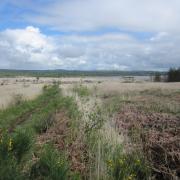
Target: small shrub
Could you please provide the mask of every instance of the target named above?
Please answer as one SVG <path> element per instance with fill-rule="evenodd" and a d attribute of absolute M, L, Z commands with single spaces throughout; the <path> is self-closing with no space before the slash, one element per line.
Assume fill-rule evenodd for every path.
<path fill-rule="evenodd" d="M 139 153 L 135 152 L 127 153 L 128 154 L 122 153 L 122 149 L 117 149 L 114 153 L 112 159 L 111 159 L 107 161 L 107 166 L 111 175 L 116 180 L 123 180 L 125 179 L 130 180 L 134 179 L 141 180 L 148 180 L 150 176 L 150 171 L 146 162 L 144 158 Z"/>
<path fill-rule="evenodd" d="M 21 173 L 17 163 L 15 159 L 11 158 L 9 158 L 5 160 L 0 159 L 0 179 L 5 180 L 22 180 L 26 178 L 23 178 L 23 174 Z"/>
<path fill-rule="evenodd" d="M 17 132 L 17 133 L 14 137 L 7 133 L 9 132 L 6 131 L 1 133 L 0 146 L 0 176 L 2 179 L 9 180 L 18 180 L 23 179 L 23 175 L 20 170 L 19 163 L 22 157 L 29 149 L 29 142 L 28 138 L 24 138 L 25 136 L 25 134 L 20 132 Z M 27 133 L 26 136 L 28 136 Z"/>
<path fill-rule="evenodd" d="M 85 132 L 86 133 L 88 134 L 94 132 L 92 131 L 97 130 L 101 128 L 104 123 L 104 119 L 105 120 L 103 116 L 103 113 L 100 107 L 97 106 L 95 112 L 90 113 L 88 116 L 89 121 L 86 123 Z"/>
<path fill-rule="evenodd" d="M 32 145 L 32 137 L 30 133 L 26 131 L 22 130 L 17 130 L 15 133 L 14 138 L 13 136 L 12 146 L 12 150 L 14 154 L 14 155 L 17 159 L 18 162 L 20 162 L 22 158 L 30 149 Z"/>
<path fill-rule="evenodd" d="M 75 85 L 73 89 L 74 92 L 78 94 L 78 96 L 83 97 L 91 95 L 90 94 L 90 92 L 87 86 L 79 85 Z"/>
<path fill-rule="evenodd" d="M 44 85 L 43 87 L 43 91 L 46 91 L 48 89 L 48 85 Z"/>
<path fill-rule="evenodd" d="M 13 141 L 11 136 L 9 135 L 7 131 L 2 131 L 0 135 L 0 156 L 1 160 L 5 160 L 9 158 L 11 156 L 12 148 L 12 141 Z"/>
<path fill-rule="evenodd" d="M 13 99 L 12 104 L 16 106 L 16 105 L 20 105 L 23 101 L 23 95 L 21 94 L 15 94 L 13 97 Z"/>
<path fill-rule="evenodd" d="M 49 145 L 46 145 L 43 150 L 42 154 L 41 154 L 39 159 L 31 168 L 30 178 L 33 179 L 47 179 L 60 180 L 64 180 L 68 179 L 68 166 L 67 161 L 64 155 L 59 153 L 59 152 Z"/>
<path fill-rule="evenodd" d="M 54 121 L 54 116 L 51 114 L 45 114 L 47 113 L 40 115 L 36 121 L 34 121 L 33 127 L 37 133 L 41 133 L 39 134 L 46 132 L 49 127 L 51 126 Z"/>

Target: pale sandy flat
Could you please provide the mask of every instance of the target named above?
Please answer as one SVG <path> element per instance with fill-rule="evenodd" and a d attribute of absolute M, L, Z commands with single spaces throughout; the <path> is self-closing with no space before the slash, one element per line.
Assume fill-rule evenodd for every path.
<path fill-rule="evenodd" d="M 13 103 L 13 100 L 16 95 L 22 95 L 24 99 L 32 99 L 39 95 L 41 93 L 43 85 L 41 84 L 32 84 L 28 85 L 18 84 L 7 84 L 9 85 L 0 86 L 0 108 L 5 108 L 12 103 Z"/>
<path fill-rule="evenodd" d="M 150 77 L 135 77 L 136 83 L 123 83 L 123 78 L 121 77 L 86 77 L 80 78 L 82 77 L 62 78 L 40 78 L 37 82 L 37 79 L 33 77 L 17 77 L 15 78 L 0 78 L 0 108 L 6 108 L 13 100 L 13 96 L 17 95 L 18 94 L 22 94 L 25 99 L 32 99 L 36 97 L 41 93 L 42 87 L 46 84 L 51 84 L 55 81 L 57 81 L 62 82 L 61 87 L 67 91 L 74 86 L 74 83 L 80 83 L 80 82 L 87 85 L 90 89 L 92 89 L 96 88 L 98 94 L 119 93 L 121 93 L 131 91 L 137 91 L 149 89 L 159 89 L 176 90 L 180 90 L 180 83 L 156 83 L 150 82 Z"/>
<path fill-rule="evenodd" d="M 98 85 L 98 92 L 101 93 L 122 93 L 130 91 L 141 91 L 151 89 L 169 90 L 180 90 L 180 83 L 156 83 L 150 82 L 132 83 L 128 83 L 116 82 L 112 81 L 110 82 L 104 82 Z"/>

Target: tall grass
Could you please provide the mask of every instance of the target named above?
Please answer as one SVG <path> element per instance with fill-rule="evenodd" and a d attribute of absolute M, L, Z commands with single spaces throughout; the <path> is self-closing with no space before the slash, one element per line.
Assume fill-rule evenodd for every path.
<path fill-rule="evenodd" d="M 73 120 L 73 118 L 76 119 L 79 114 L 75 103 L 73 99 L 68 97 L 63 97 L 61 91 L 57 85 L 43 87 L 43 93 L 38 98 L 32 101 L 23 101 L 15 106 L 13 105 L 7 109 L 0 112 L 0 155 L 0 176 L 4 179 L 66 179 L 69 175 L 73 176 L 69 169 L 66 157 L 63 155 L 52 146 L 44 147 L 43 150 L 36 145 L 36 137 L 40 134 L 45 133 L 50 126 L 55 122 L 55 116 L 56 112 L 61 111 L 65 111 L 67 116 Z M 39 159 L 37 160 L 28 161 L 32 158 Z"/>
<path fill-rule="evenodd" d="M 87 86 L 80 84 L 81 85 L 76 84 L 73 88 L 73 91 L 78 94 L 78 96 L 82 97 L 86 97 L 90 95 L 90 91 Z"/>
<path fill-rule="evenodd" d="M 148 180 L 150 176 L 150 170 L 148 167 L 148 165 L 144 157 L 139 153 L 135 151 L 133 152 L 126 153 L 122 152 L 122 148 L 119 148 L 117 145 L 117 147 L 113 153 L 112 152 L 112 157 L 108 160 L 107 161 L 108 171 L 111 177 L 116 180 L 125 180 L 125 179 L 129 180 L 133 179 L 142 180 Z"/>
<path fill-rule="evenodd" d="M 25 178 L 24 175 L 21 170 L 22 170 L 21 163 L 22 158 L 27 154 L 30 149 L 32 145 L 32 137 L 26 132 L 22 130 L 17 130 L 14 134 L 10 134 L 6 131 L 2 131 L 0 135 L 1 135 L 0 146 L 0 177 L 3 179 L 23 179 Z"/>
<path fill-rule="evenodd" d="M 38 161 L 32 165 L 30 173 L 30 179 L 46 179 L 59 180 L 63 180 L 68 179 L 68 173 L 69 169 L 68 162 L 64 154 L 63 154 L 56 150 L 50 145 L 45 145 L 41 153 Z"/>

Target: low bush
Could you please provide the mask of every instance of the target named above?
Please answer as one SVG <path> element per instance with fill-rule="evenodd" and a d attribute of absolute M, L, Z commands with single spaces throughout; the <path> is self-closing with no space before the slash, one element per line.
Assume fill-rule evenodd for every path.
<path fill-rule="evenodd" d="M 50 113 L 51 114 L 45 113 L 43 114 L 42 114 L 35 118 L 37 120 L 34 120 L 33 127 L 37 133 L 41 134 L 42 133 L 46 132 L 49 127 L 51 126 L 54 121 L 54 116 Z"/>
<path fill-rule="evenodd" d="M 5 180 L 21 180 L 26 179 L 23 176 L 23 175 L 20 170 L 15 159 L 11 158 L 10 157 L 6 159 L 2 159 L 2 156 L 0 159 L 0 179 Z"/>
<path fill-rule="evenodd" d="M 87 86 L 80 85 L 76 85 L 73 87 L 73 91 L 79 95 L 77 96 L 84 97 L 91 95 L 90 94 L 90 92 Z"/>
<path fill-rule="evenodd" d="M 134 179 L 141 180 L 148 180 L 150 176 L 150 171 L 148 166 L 143 156 L 136 152 L 127 153 L 123 153 L 122 150 L 122 149 L 117 148 L 113 154 L 112 159 L 107 160 L 107 165 L 110 175 L 116 180 L 130 180 Z"/>
<path fill-rule="evenodd" d="M 18 162 L 20 162 L 23 157 L 30 149 L 32 145 L 33 139 L 32 135 L 30 134 L 31 133 L 24 130 L 20 130 L 20 129 L 16 131 L 13 137 L 12 146 L 12 150 Z"/>
<path fill-rule="evenodd" d="M 22 130 L 18 130 L 12 135 L 7 132 L 8 131 L 1 132 L 0 147 L 0 155 L 1 159 L 5 159 L 4 160 L 9 158 L 17 160 L 18 164 L 27 151 L 28 152 L 31 147 L 32 141 L 32 136 L 27 132 Z"/>
<path fill-rule="evenodd" d="M 47 179 L 60 180 L 64 180 L 68 179 L 68 172 L 69 170 L 67 161 L 64 155 L 59 153 L 59 151 L 55 150 L 52 146 L 48 145 L 46 145 L 43 150 L 41 155 L 40 156 L 38 161 L 31 167 L 30 178 L 31 179 Z"/>
<path fill-rule="evenodd" d="M 8 134 L 8 132 L 6 131 L 1 131 L 0 136 L 0 177 L 7 180 L 16 180 L 24 179 L 23 176 L 23 174 L 20 168 L 20 162 L 23 156 L 28 152 L 31 147 L 31 136 L 27 132 L 18 130 L 14 135 Z"/>
<path fill-rule="evenodd" d="M 89 134 L 90 133 L 94 133 L 94 131 L 98 130 L 102 127 L 105 120 L 103 116 L 103 113 L 100 107 L 97 106 L 95 111 L 89 114 L 88 117 L 89 121 L 87 123 L 86 121 L 85 129 L 85 133 Z"/>

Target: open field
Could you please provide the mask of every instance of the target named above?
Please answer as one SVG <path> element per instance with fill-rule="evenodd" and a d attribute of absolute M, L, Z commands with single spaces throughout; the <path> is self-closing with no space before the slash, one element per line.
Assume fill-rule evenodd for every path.
<path fill-rule="evenodd" d="M 170 85 L 167 83 L 151 83 L 150 81 L 150 77 L 142 76 L 136 76 L 134 80 L 138 82 L 136 83 L 124 83 L 124 80 L 125 81 L 123 77 L 82 77 L 84 78 L 79 77 L 71 78 L 73 77 L 67 78 L 39 78 L 37 81 L 37 78 L 33 77 L 27 77 L 5 78 L 0 78 L 0 96 L 1 94 L 0 103 L 0 108 L 4 108 L 8 106 L 13 100 L 13 97 L 17 95 L 21 95 L 25 99 L 32 99 L 34 98 L 41 93 L 41 91 L 42 87 L 46 84 L 53 84 L 54 82 L 58 82 L 64 86 L 62 87 L 68 87 L 80 82 L 90 87 L 90 88 L 96 86 L 94 85 L 98 84 L 98 89 L 100 93 L 113 93 L 119 92 L 139 90 L 153 88 L 171 89 L 175 89 L 179 88 L 179 84 L 178 83 L 174 83 Z"/>
<path fill-rule="evenodd" d="M 30 84 L 32 85 L 25 86 L 22 84 L 9 84 L 11 85 L 1 86 L 0 87 L 0 97 L 1 95 L 0 102 L 0 109 L 5 108 L 15 100 L 13 99 L 17 96 L 22 96 L 22 98 L 29 100 L 34 98 L 38 96 L 42 91 L 42 89 L 43 85 L 36 85 Z"/>
<path fill-rule="evenodd" d="M 46 84 L 53 84 L 53 82 L 59 82 L 63 84 L 74 84 L 79 82 L 83 82 L 89 84 L 91 84 L 99 82 L 108 82 L 106 83 L 111 82 L 111 80 L 118 83 L 123 81 L 123 78 L 119 77 L 86 77 L 82 78 L 78 77 L 74 78 L 39 78 L 37 81 L 37 78 L 33 77 L 18 77 L 14 78 L 0 78 L 0 96 L 1 94 L 0 103 L 0 108 L 4 108 L 8 106 L 13 100 L 13 97 L 17 95 L 22 95 L 23 98 L 28 99 L 32 99 L 34 98 L 41 93 L 41 91 L 42 87 Z M 150 78 L 141 76 L 142 77 L 137 77 L 137 80 L 147 80 Z"/>
<path fill-rule="evenodd" d="M 0 7 L 0 139 L 0 180 L 180 180 L 180 45 L 180 0 L 155 0 L 151 1 L 145 0 L 134 1 L 130 0 L 36 0 L 0 0 Z"/>
<path fill-rule="evenodd" d="M 128 82 L 119 77 L 57 78 L 35 78 L 19 77 L 17 78 L 1 78 L 0 95 L 0 106 L 4 108 L 0 112 L 0 175 L 5 179 L 100 179 L 130 180 L 135 179 L 139 180 L 158 179 L 178 179 L 180 176 L 180 128 L 180 83 L 159 83 L 147 82 L 147 78 L 142 78 L 136 77 L 134 82 Z M 21 94 L 24 97 L 16 96 Z"/>

